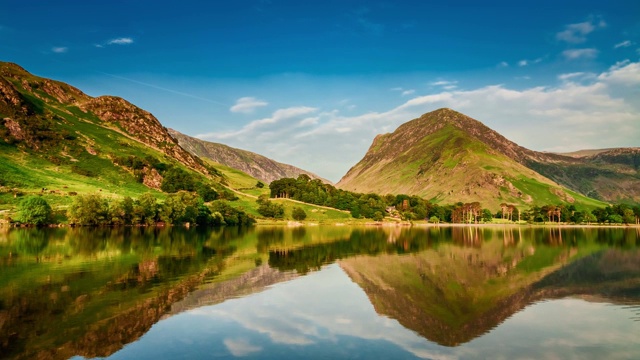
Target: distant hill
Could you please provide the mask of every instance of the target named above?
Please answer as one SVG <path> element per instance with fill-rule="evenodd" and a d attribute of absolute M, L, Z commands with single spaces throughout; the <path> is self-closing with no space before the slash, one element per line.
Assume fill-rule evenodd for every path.
<path fill-rule="evenodd" d="M 593 198 L 609 202 L 640 203 L 640 146 L 631 148 L 620 148 L 593 150 L 586 150 L 565 154 L 553 156 L 549 153 L 549 158 L 529 159 L 525 164 L 529 167 L 571 189 Z"/>
<path fill-rule="evenodd" d="M 362 160 L 349 170 L 336 186 L 340 188 L 358 192 L 374 192 L 382 194 L 395 194 L 402 193 L 421 196 L 437 202 L 447 203 L 480 201 L 484 205 L 495 209 L 502 203 L 525 205 L 536 205 L 566 203 L 576 203 L 591 207 L 603 204 L 589 198 L 578 188 L 566 185 L 565 176 L 544 176 L 551 171 L 539 171 L 543 168 L 553 166 L 563 167 L 569 164 L 584 166 L 581 160 L 556 154 L 536 152 L 517 145 L 478 121 L 451 109 L 439 109 L 401 125 L 397 130 L 390 134 L 378 135 Z"/>
<path fill-rule="evenodd" d="M 164 172 L 173 167 L 181 168 L 192 177 L 221 189 L 222 176 L 200 159 L 182 148 L 154 116 L 123 99 L 112 96 L 91 97 L 74 87 L 61 82 L 34 76 L 16 64 L 0 62 L 0 197 L 22 193 L 45 192 L 53 199 L 59 199 L 62 204 L 70 202 L 63 197 L 71 193 L 101 192 L 106 195 L 135 196 L 153 189 L 160 190 Z"/>
<path fill-rule="evenodd" d="M 296 178 L 301 174 L 305 174 L 309 176 L 313 179 L 319 179 L 326 183 L 331 183 L 330 181 L 322 178 L 315 174 L 291 165 L 281 163 L 261 155 L 252 152 L 231 147 L 223 144 L 210 142 L 198 139 L 181 133 L 173 129 L 169 129 L 169 133 L 176 139 L 180 145 L 191 153 L 202 158 L 207 158 L 217 163 L 240 170 L 264 182 L 268 183 L 285 177 Z"/>

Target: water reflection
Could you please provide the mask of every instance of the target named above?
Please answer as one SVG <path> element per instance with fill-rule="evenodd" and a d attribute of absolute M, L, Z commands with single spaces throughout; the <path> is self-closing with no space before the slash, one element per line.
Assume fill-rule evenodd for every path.
<path fill-rule="evenodd" d="M 617 228 L 553 228 L 407 227 L 373 228 L 316 226 L 291 228 L 273 227 L 214 229 L 150 228 L 54 229 L 16 229 L 0 232 L 0 358 L 68 358 L 75 355 L 90 357 L 113 355 L 122 358 L 165 356 L 173 351 L 191 358 L 207 349 L 221 356 L 290 357 L 348 357 L 357 356 L 424 357 L 457 356 L 492 337 L 511 322 L 537 309 L 546 308 L 538 302 L 556 299 L 580 298 L 580 307 L 604 316 L 610 308 L 592 307 L 602 302 L 617 307 L 627 322 L 610 325 L 637 331 L 640 299 L 640 259 L 637 230 Z M 202 339 L 202 347 L 181 345 L 175 340 L 196 342 L 202 337 L 193 331 L 211 335 Z M 640 356 L 640 345 L 632 340 L 625 349 Z M 526 339 L 511 340 L 526 347 Z M 136 342 L 119 352 L 126 343 Z"/>

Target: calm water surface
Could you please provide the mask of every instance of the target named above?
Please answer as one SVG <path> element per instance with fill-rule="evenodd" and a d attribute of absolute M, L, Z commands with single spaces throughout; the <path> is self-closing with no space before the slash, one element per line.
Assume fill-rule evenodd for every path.
<path fill-rule="evenodd" d="M 417 359 L 640 359 L 640 231 L 636 228 L 422 228 L 306 227 L 262 227 L 207 230 L 175 228 L 161 229 L 0 229 L 0 359 L 77 359 L 103 357 L 117 359 L 308 358 Z"/>

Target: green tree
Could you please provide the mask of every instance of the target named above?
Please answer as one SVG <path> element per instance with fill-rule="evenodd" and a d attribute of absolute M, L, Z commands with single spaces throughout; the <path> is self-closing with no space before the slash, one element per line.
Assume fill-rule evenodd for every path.
<path fill-rule="evenodd" d="M 18 217 L 19 221 L 26 224 L 30 224 L 38 226 L 48 224 L 52 222 L 52 209 L 45 199 L 39 196 L 28 196 L 20 202 L 18 207 L 19 211 Z"/>
<path fill-rule="evenodd" d="M 236 209 L 229 205 L 227 201 L 221 200 L 217 200 L 211 203 L 211 209 L 213 213 L 214 221 L 213 225 L 240 225 L 240 226 L 253 224 L 255 221 L 252 217 L 245 213 L 244 211 Z M 215 221 L 220 221 L 220 217 L 222 217 L 222 221 L 220 223 L 216 224 Z"/>
<path fill-rule="evenodd" d="M 482 217 L 481 217 L 483 222 L 491 222 L 493 218 L 491 211 L 487 209 L 483 209 L 482 212 Z"/>
<path fill-rule="evenodd" d="M 171 194 L 167 197 L 160 211 L 160 216 L 163 221 L 174 224 L 186 222 L 195 223 L 199 212 L 199 208 L 203 201 L 195 194 L 185 191 L 180 191 L 176 193 Z"/>
<path fill-rule="evenodd" d="M 157 218 L 158 206 L 156 197 L 152 193 L 148 192 L 143 194 L 134 202 L 133 207 L 132 218 L 132 222 L 136 224 L 144 224 L 149 225 L 154 224 Z"/>
<path fill-rule="evenodd" d="M 259 206 L 257 210 L 262 216 L 267 217 L 273 218 L 280 219 L 284 217 L 284 206 L 281 204 L 274 203 L 268 200 L 264 200 L 258 199 Z"/>
<path fill-rule="evenodd" d="M 75 197 L 74 201 L 67 211 L 67 215 L 69 219 L 70 223 L 78 225 L 104 225 L 108 220 L 109 207 L 107 201 L 98 194 L 88 194 L 86 195 L 82 195 Z"/>
<path fill-rule="evenodd" d="M 292 211 L 292 219 L 300 221 L 306 219 L 307 215 L 305 211 L 300 207 L 294 207 Z"/>
<path fill-rule="evenodd" d="M 193 179 L 193 176 L 188 173 L 182 169 L 178 167 L 173 167 L 165 173 L 161 186 L 161 190 L 170 193 L 174 193 L 181 190 L 191 191 L 195 191 L 195 183 Z"/>

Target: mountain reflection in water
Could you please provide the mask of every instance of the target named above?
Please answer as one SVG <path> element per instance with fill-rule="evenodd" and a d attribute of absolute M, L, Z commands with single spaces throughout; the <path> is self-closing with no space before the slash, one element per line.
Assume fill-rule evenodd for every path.
<path fill-rule="evenodd" d="M 114 229 L 0 229 L 0 358 L 19 359 L 41 358 L 66 359 L 74 356 L 128 358 L 176 357 L 199 358 L 243 356 L 265 358 L 327 357 L 462 358 L 496 356 L 495 350 L 505 357 L 516 357 L 515 348 L 524 356 L 541 355 L 540 342 L 546 342 L 545 351 L 564 351 L 571 342 L 574 355 L 614 357 L 619 354 L 640 356 L 640 341 L 635 335 L 640 329 L 640 267 L 639 236 L 636 228 L 527 228 L 430 227 L 426 228 L 307 227 L 259 227 L 247 229 L 118 228 Z M 557 324 L 543 324 L 553 313 L 556 320 L 570 314 L 583 322 L 570 317 Z M 593 316 L 600 317 L 599 326 L 588 332 Z"/>

